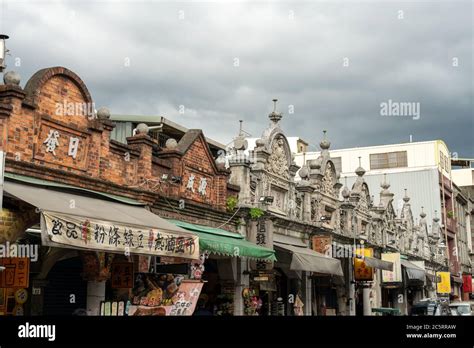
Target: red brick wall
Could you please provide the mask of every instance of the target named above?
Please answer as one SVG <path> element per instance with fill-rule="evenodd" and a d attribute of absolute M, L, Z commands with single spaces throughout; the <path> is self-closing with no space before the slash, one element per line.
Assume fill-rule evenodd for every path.
<path fill-rule="evenodd" d="M 139 135 L 127 139 L 128 144 L 119 144 L 111 142 L 110 135 L 113 125 L 112 121 L 95 119 L 84 113 L 92 107 L 92 99 L 83 81 L 72 72 L 64 68 L 58 67 L 41 70 L 32 76 L 23 90 L 17 86 L 0 86 L 0 148 L 7 151 L 7 171 L 107 192 L 144 200 L 153 203 L 161 195 L 169 196 L 178 199 L 183 199 L 204 205 L 212 209 L 223 210 L 229 193 L 227 185 L 228 172 L 217 169 L 202 132 L 192 142 L 187 144 L 187 150 L 163 158 L 153 157 L 152 150 L 156 143 L 149 136 Z M 59 145 L 55 147 L 54 152 L 49 151 L 45 142 L 51 131 L 57 131 Z M 183 182 L 176 184 L 168 182 L 158 184 L 163 173 L 183 177 Z M 69 154 L 69 145 L 72 137 L 79 139 L 77 154 L 75 158 Z M 201 177 L 207 179 L 206 196 L 199 194 L 198 189 Z M 194 193 L 186 189 L 187 180 L 192 172 L 195 176 Z"/>
<path fill-rule="evenodd" d="M 15 242 L 20 235 L 28 228 L 39 222 L 39 216 L 35 209 L 30 207 L 31 208 L 22 207 L 14 210 L 4 207 L 0 212 L 0 243 L 11 242 Z"/>

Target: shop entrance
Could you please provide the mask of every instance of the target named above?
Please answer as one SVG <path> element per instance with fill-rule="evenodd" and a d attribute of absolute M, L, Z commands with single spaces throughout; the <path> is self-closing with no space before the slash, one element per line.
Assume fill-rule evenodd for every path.
<path fill-rule="evenodd" d="M 228 316 L 233 315 L 234 309 L 234 285 L 231 258 L 217 258 L 211 257 L 205 260 L 204 266 L 205 268 L 202 279 L 205 281 L 201 294 L 196 311 L 198 315 L 207 315 Z"/>
<path fill-rule="evenodd" d="M 48 282 L 44 289 L 43 308 L 43 315 L 72 315 L 77 309 L 86 309 L 87 293 L 87 282 L 82 279 L 81 275 L 83 267 L 82 260 L 78 257 L 74 257 L 69 259 L 58 261 L 49 272 L 47 278 Z"/>

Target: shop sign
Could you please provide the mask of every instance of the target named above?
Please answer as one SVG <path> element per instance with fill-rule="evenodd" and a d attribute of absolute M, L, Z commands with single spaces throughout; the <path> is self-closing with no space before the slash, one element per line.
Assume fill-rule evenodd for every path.
<path fill-rule="evenodd" d="M 189 280 L 183 280 L 184 277 L 179 275 L 165 274 L 161 275 L 155 274 L 138 274 L 136 280 L 134 290 L 134 294 L 128 315 L 141 316 L 145 315 L 172 316 L 185 316 L 192 315 L 195 309 L 203 284 L 201 281 Z"/>
<path fill-rule="evenodd" d="M 450 276 L 450 272 L 438 272 L 436 273 L 437 277 L 437 293 L 442 294 L 450 294 L 451 292 Z"/>
<path fill-rule="evenodd" d="M 463 280 L 463 292 L 466 293 L 472 293 L 472 275 L 464 275 L 462 276 Z"/>
<path fill-rule="evenodd" d="M 17 316 L 24 316 L 24 310 L 23 305 L 19 304 L 16 304 L 12 311 L 12 315 Z"/>
<path fill-rule="evenodd" d="M 330 236 L 313 236 L 312 239 L 312 249 L 317 252 L 323 254 L 327 256 L 332 257 L 332 237 Z"/>
<path fill-rule="evenodd" d="M 354 257 L 354 277 L 356 281 L 373 281 L 373 268 L 366 265 L 362 258 Z M 373 254 L 373 248 L 362 248 L 360 249 L 356 249 L 356 256 L 366 256 L 371 257 Z"/>
<path fill-rule="evenodd" d="M 199 241 L 197 236 L 191 235 L 182 236 L 172 232 L 166 232 L 161 230 L 133 225 L 127 225 L 65 214 L 43 212 L 41 221 L 42 231 L 47 231 L 42 236 L 43 244 L 48 246 L 77 248 L 81 249 L 107 251 L 126 254 L 136 254 L 174 256 L 195 259 L 199 258 Z"/>
<path fill-rule="evenodd" d="M 272 272 L 266 271 L 254 271 L 250 273 L 252 275 L 251 279 L 256 282 L 271 282 L 274 280 L 274 276 Z"/>
<path fill-rule="evenodd" d="M 103 316 L 124 316 L 126 313 L 125 305 L 124 301 L 102 301 L 100 307 L 100 315 Z"/>
<path fill-rule="evenodd" d="M 390 271 L 382 270 L 382 282 L 387 283 L 393 283 L 402 282 L 402 278 L 401 261 L 400 253 L 382 253 L 381 256 L 381 260 L 388 261 L 393 263 L 393 271 Z"/>
<path fill-rule="evenodd" d="M 253 280 L 256 281 L 265 282 L 269 281 L 269 277 L 267 276 L 256 276 L 258 277 L 254 277 Z"/>
<path fill-rule="evenodd" d="M 0 288 L 4 287 L 7 288 L 29 288 L 29 270 L 30 262 L 29 258 L 10 257 L 12 258 L 0 258 L 0 266 L 6 267 L 0 274 Z"/>
<path fill-rule="evenodd" d="M 253 241 L 255 237 L 255 244 L 259 246 L 268 248 L 273 249 L 271 245 L 271 241 L 269 238 L 267 226 L 267 221 L 262 218 L 258 221 L 253 221 L 251 222 L 255 229 L 252 228 L 252 236 L 251 240 Z M 264 260 L 250 260 L 250 269 L 254 270 L 263 271 L 269 270 L 273 269 L 273 262 L 269 262 Z"/>
<path fill-rule="evenodd" d="M 111 279 L 111 288 L 133 288 L 133 262 L 116 262 L 112 264 Z"/>
<path fill-rule="evenodd" d="M 266 236 L 267 238 L 266 226 L 265 221 L 261 220 L 260 220 L 257 227 L 256 238 L 256 245 L 264 247 L 267 245 L 267 241 Z M 267 262 L 263 260 L 257 260 L 256 263 L 256 269 L 259 270 L 266 270 L 267 268 Z"/>
<path fill-rule="evenodd" d="M 139 255 L 138 260 L 138 272 L 141 273 L 148 273 L 150 270 L 151 258 L 152 257 L 148 256 Z"/>
<path fill-rule="evenodd" d="M 25 303 L 27 303 L 26 302 L 28 298 L 28 293 L 26 289 L 19 289 L 14 293 L 16 303 L 21 304 L 21 305 Z"/>
<path fill-rule="evenodd" d="M 191 269 L 191 279 L 197 280 L 201 279 L 205 269 L 205 260 L 209 257 L 209 253 L 207 251 L 205 252 L 200 254 L 199 259 L 192 264 Z"/>

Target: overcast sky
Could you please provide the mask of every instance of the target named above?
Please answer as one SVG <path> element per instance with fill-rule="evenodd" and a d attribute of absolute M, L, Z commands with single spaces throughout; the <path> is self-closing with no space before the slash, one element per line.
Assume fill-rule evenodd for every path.
<path fill-rule="evenodd" d="M 7 43 L 11 53 L 8 70 L 14 69 L 22 75 L 22 87 L 34 72 L 44 67 L 63 66 L 75 71 L 88 86 L 97 107 L 106 106 L 115 114 L 162 115 L 189 128 L 202 128 L 205 135 L 226 144 L 238 133 L 239 119 L 244 119 L 244 130 L 258 137 L 267 125 L 273 98 L 279 98 L 279 109 L 284 115 L 282 126 L 288 136 L 298 136 L 313 144 L 319 143 L 323 129 L 327 129 L 333 148 L 338 148 L 406 142 L 412 134 L 414 141 L 444 139 L 451 151 L 463 157 L 474 157 L 473 74 L 473 1 L 396 2 L 374 1 L 293 1 L 226 2 L 110 1 L 4 1 L 0 21 L 0 30 L 11 36 Z M 387 101 L 420 103 L 420 117 L 381 116 L 380 104 Z M 180 105 L 184 105 L 184 114 L 179 112 Z"/>

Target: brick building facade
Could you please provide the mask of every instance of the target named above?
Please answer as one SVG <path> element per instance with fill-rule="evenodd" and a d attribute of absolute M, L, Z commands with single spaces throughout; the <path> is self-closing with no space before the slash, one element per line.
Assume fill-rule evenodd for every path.
<path fill-rule="evenodd" d="M 5 78 L 5 84 L 0 86 L 0 150 L 6 153 L 5 180 L 21 186 L 61 189 L 78 194 L 141 207 L 165 218 L 212 227 L 222 227 L 219 231 L 237 232 L 236 218 L 226 210 L 227 198 L 238 195 L 239 187 L 228 183 L 229 171 L 215 161 L 201 130 L 190 130 L 178 141 L 171 141 L 164 148 L 148 135 L 146 127 L 127 139 L 126 144 L 111 139 L 110 135 L 115 126 L 107 109 L 101 108 L 96 112 L 93 100 L 84 82 L 74 72 L 62 67 L 56 67 L 41 70 L 34 74 L 23 88 Z M 24 231 L 38 226 L 43 209 L 5 191 L 0 224 L 0 243 L 12 243 L 36 238 Z M 110 268 L 104 260 L 109 253 L 98 250 L 88 262 L 87 250 L 66 249 L 60 252 L 46 253 L 43 244 L 37 273 L 30 276 L 30 287 L 47 288 L 49 271 L 66 255 L 71 258 L 78 253 L 84 266 L 88 263 Z M 42 295 L 33 297 L 28 304 L 31 313 L 42 313 L 44 299 Z M 97 288 L 90 288 L 91 275 L 81 274 L 88 282 L 88 294 L 96 292 Z M 96 280 L 110 279 L 110 272 L 102 273 Z M 167 222 L 179 232 L 185 230 Z M 75 205 L 72 198 L 69 209 Z"/>

